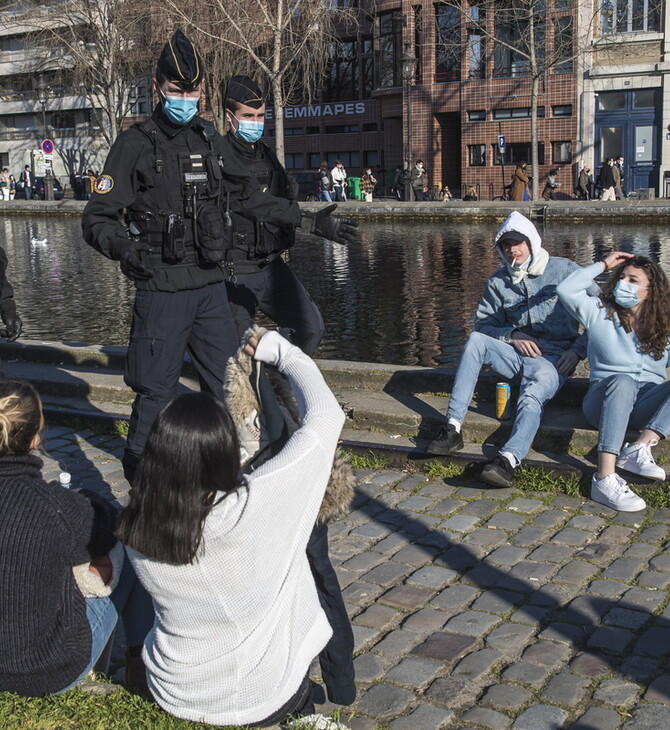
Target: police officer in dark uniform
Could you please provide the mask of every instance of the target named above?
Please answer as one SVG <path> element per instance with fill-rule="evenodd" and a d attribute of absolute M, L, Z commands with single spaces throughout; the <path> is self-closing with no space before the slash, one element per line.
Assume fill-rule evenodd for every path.
<path fill-rule="evenodd" d="M 188 349 L 203 389 L 222 399 L 224 370 L 228 359 L 237 349 L 237 335 L 228 301 L 223 263 L 230 232 L 223 215 L 225 195 L 219 137 L 211 123 L 196 115 L 203 82 L 203 70 L 200 57 L 188 38 L 178 30 L 165 46 L 158 61 L 153 87 L 160 101 L 150 119 L 123 132 L 112 146 L 101 175 L 95 181 L 93 194 L 84 211 L 82 224 L 85 241 L 104 255 L 120 262 L 122 272 L 134 280 L 137 290 L 124 380 L 136 392 L 123 464 L 126 477 L 131 481 L 149 430 L 159 411 L 174 396 L 185 353 Z"/>
<path fill-rule="evenodd" d="M 242 336 L 260 310 L 280 326 L 289 330 L 292 341 L 311 357 L 323 337 L 323 321 L 318 308 L 284 259 L 284 255 L 294 243 L 296 228 L 342 243 L 350 243 L 356 236 L 357 222 L 348 218 L 332 215 L 335 205 L 324 208 L 315 214 L 303 213 L 301 218 L 268 215 L 258 216 L 242 196 L 230 196 L 230 211 L 234 230 L 233 247 L 227 254 L 229 298 L 237 326 L 238 335 Z M 296 181 L 288 175 L 273 151 L 262 140 L 266 105 L 263 92 L 253 80 L 246 76 L 235 76 L 229 82 L 225 95 L 225 112 L 229 131 L 223 138 L 227 169 L 232 170 L 233 164 L 246 170 L 257 183 L 260 190 L 269 192 L 276 201 L 296 201 L 298 193 Z"/>
<path fill-rule="evenodd" d="M 323 322 L 318 308 L 284 259 L 283 254 L 293 245 L 296 229 L 342 243 L 350 243 L 356 236 L 357 221 L 331 214 L 337 205 L 326 206 L 315 213 L 306 212 L 296 215 L 297 184 L 286 173 L 273 151 L 261 141 L 264 127 L 265 99 L 258 85 L 247 76 L 235 76 L 228 83 L 225 105 L 229 130 L 223 139 L 226 170 L 247 171 L 257 185 L 256 194 L 267 191 L 276 203 L 289 204 L 288 210 L 276 204 L 265 209 L 253 204 L 255 196 L 231 195 L 227 202 L 234 230 L 233 245 L 226 258 L 229 296 L 238 330 L 238 336 L 242 336 L 260 310 L 282 327 L 288 329 L 293 342 L 311 356 L 323 337 Z M 354 638 L 339 583 L 328 554 L 327 524 L 320 523 L 314 527 L 306 552 L 322 606 L 333 630 L 333 635 L 319 657 L 324 682 L 331 702 L 348 706 L 356 697 L 353 660 Z"/>

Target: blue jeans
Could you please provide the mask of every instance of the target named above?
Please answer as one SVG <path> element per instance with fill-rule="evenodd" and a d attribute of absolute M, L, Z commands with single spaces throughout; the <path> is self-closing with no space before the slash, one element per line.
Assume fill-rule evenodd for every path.
<path fill-rule="evenodd" d="M 333 200 L 331 196 L 331 192 L 327 190 L 321 190 L 319 197 L 320 201 L 332 203 L 334 201 Z"/>
<path fill-rule="evenodd" d="M 457 370 L 447 415 L 461 422 L 465 419 L 482 366 L 487 365 L 502 377 L 519 382 L 520 389 L 512 431 L 510 438 L 501 450 L 512 454 L 520 461 L 525 457 L 539 427 L 544 404 L 556 394 L 566 379 L 557 372 L 555 365 L 561 355 L 550 355 L 534 358 L 523 356 L 511 345 L 481 333 L 473 332 L 468 338 Z"/>
<path fill-rule="evenodd" d="M 147 634 L 152 627 L 154 619 L 154 612 L 151 598 L 137 578 L 128 557 L 126 555 L 119 582 L 109 597 L 86 598 L 86 612 L 91 631 L 92 640 L 91 655 L 87 666 L 73 683 L 56 694 L 60 694 L 74 687 L 85 678 L 102 654 L 109 639 L 116 627 L 119 617 L 122 617 L 127 646 L 137 646 L 143 644 Z"/>
<path fill-rule="evenodd" d="M 598 450 L 619 455 L 628 426 L 637 429 L 649 428 L 657 432 L 664 438 L 670 433 L 670 380 L 659 384 L 637 381 L 628 375 L 621 374 L 610 376 L 599 381 L 591 383 L 583 404 L 583 413 L 588 422 L 599 429 Z"/>

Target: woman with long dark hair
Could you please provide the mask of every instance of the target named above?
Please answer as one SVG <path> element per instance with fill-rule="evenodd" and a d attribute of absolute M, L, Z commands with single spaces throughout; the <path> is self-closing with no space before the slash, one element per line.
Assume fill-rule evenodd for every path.
<path fill-rule="evenodd" d="M 241 476 L 236 427 L 224 406 L 208 394 L 183 394 L 172 401 L 155 420 L 141 459 L 128 506 L 123 512 L 117 534 L 127 543 L 134 567 L 155 602 L 157 620 L 146 641 L 144 654 L 150 690 L 162 708 L 179 717 L 221 725 L 271 726 L 295 714 L 309 715 L 312 711 L 308 668 L 333 633 L 320 604 L 305 551 L 326 487 L 344 415 L 313 361 L 276 332 L 267 332 L 260 340 L 250 337 L 245 351 L 259 361 L 276 367 L 289 379 L 300 410 L 301 425 L 279 452 L 246 477 Z"/>
<path fill-rule="evenodd" d="M 646 478 L 665 480 L 665 471 L 655 463 L 650 449 L 670 433 L 670 381 L 666 381 L 666 371 L 670 358 L 670 283 L 659 265 L 644 257 L 617 251 L 609 254 L 601 261 L 573 273 L 558 286 L 557 293 L 564 305 L 585 328 L 588 334 L 588 357 L 590 368 L 590 386 L 583 403 L 583 411 L 587 420 L 599 429 L 598 452 L 598 469 L 592 480 L 591 498 L 620 511 L 637 511 L 645 508 L 645 501 L 629 489 L 625 480 L 615 472 L 617 468 Z M 590 296 L 588 290 L 603 271 L 612 271 L 599 297 Z M 627 427 L 642 430 L 635 442 L 624 444 Z"/>
<path fill-rule="evenodd" d="M 57 482 L 46 483 L 41 476 L 42 461 L 30 451 L 38 447 L 44 423 L 39 395 L 27 381 L 0 379 L 0 690 L 27 696 L 41 696 L 59 693 L 77 685 L 97 663 L 122 614 L 128 646 L 126 683 L 142 685 L 145 679 L 140 656 L 143 641 L 154 619 L 151 600 L 136 578 L 121 546 L 117 544 L 105 505 L 90 501 L 96 495 L 61 487 Z M 113 551 L 116 560 L 108 559 Z"/>

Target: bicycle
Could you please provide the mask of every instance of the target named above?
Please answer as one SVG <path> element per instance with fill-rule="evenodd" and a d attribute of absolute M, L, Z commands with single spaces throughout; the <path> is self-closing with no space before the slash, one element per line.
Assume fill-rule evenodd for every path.
<path fill-rule="evenodd" d="M 494 201 L 510 201 L 510 192 L 512 187 L 512 183 L 508 185 L 504 185 L 501 189 L 501 195 L 496 196 L 491 199 Z"/>

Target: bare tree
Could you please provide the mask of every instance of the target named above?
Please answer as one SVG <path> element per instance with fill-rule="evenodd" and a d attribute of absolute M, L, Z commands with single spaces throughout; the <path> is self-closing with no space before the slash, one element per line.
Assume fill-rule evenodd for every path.
<path fill-rule="evenodd" d="M 66 70 L 74 90 L 85 97 L 90 107 L 94 123 L 109 147 L 123 129 L 123 122 L 131 111 L 139 89 L 151 72 L 151 63 L 155 60 L 156 50 L 153 46 L 150 19 L 143 6 L 131 0 L 67 0 L 59 9 L 59 17 L 54 18 L 53 7 L 18 1 L 11 13 L 4 16 L 4 21 L 28 30 L 35 49 L 36 71 Z"/>
<path fill-rule="evenodd" d="M 342 28 L 352 29 L 356 16 L 355 11 L 324 0 L 249 0 L 245 2 L 231 2 L 227 0 L 202 0 L 195 9 L 188 8 L 174 0 L 167 0 L 168 8 L 187 33 L 196 32 L 200 40 L 208 40 L 210 45 L 223 45 L 232 52 L 216 70 L 209 68 L 208 73 L 218 74 L 216 89 L 209 87 L 208 91 L 213 105 L 223 79 L 233 73 L 248 73 L 271 90 L 276 128 L 276 152 L 280 162 L 284 162 L 284 123 L 283 109 L 292 102 L 309 99 L 312 91 L 323 79 L 329 66 L 333 48 Z"/>
<path fill-rule="evenodd" d="M 587 0 L 557 0 L 551 4 L 546 0 L 440 0 L 439 5 L 448 9 L 438 26 L 438 38 L 436 52 L 438 63 L 460 79 L 460 59 L 477 54 L 482 71 L 486 61 L 482 51 L 483 45 L 473 45 L 473 36 L 486 40 L 486 47 L 493 50 L 493 73 L 501 78 L 512 77 L 527 78 L 531 81 L 530 98 L 532 185 L 533 198 L 538 197 L 539 166 L 538 161 L 538 104 L 541 93 L 541 80 L 549 73 L 572 73 L 574 60 L 589 50 L 589 44 L 580 40 L 589 36 L 582 28 L 578 37 L 575 30 L 577 5 Z M 588 12 L 581 14 L 582 22 L 592 24 L 595 17 L 593 5 L 589 4 Z"/>

